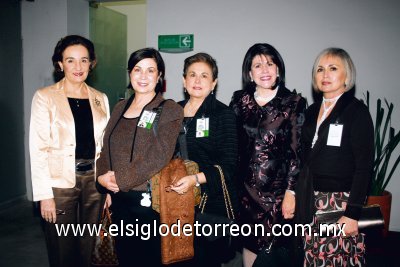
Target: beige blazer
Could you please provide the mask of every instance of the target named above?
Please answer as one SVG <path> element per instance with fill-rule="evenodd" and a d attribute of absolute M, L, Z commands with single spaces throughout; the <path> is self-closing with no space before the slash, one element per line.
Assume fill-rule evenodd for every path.
<path fill-rule="evenodd" d="M 74 118 L 65 92 L 63 87 L 64 79 L 53 85 L 38 90 L 35 94 L 32 101 L 29 140 L 32 185 L 33 189 L 33 200 L 36 201 L 53 198 L 53 194 L 52 187 L 61 188 L 73 188 L 75 185 L 75 151 L 76 143 Z M 108 99 L 106 95 L 84 84 L 88 90 L 89 100 L 93 118 L 94 136 L 96 147 L 96 159 L 100 156 L 104 131 L 110 115 Z"/>

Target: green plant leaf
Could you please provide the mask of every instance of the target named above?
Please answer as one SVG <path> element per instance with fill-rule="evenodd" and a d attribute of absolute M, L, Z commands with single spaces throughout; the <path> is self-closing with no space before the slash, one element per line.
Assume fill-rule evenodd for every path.
<path fill-rule="evenodd" d="M 395 150 L 400 142 L 400 132 L 397 132 L 391 125 L 391 120 L 394 108 L 394 104 L 389 102 L 384 98 L 385 105 L 382 105 L 382 101 L 379 97 L 377 100 L 375 123 L 374 121 L 374 132 L 375 156 L 373 164 L 373 170 L 370 191 L 370 195 L 381 195 L 387 186 L 400 162 L 400 155 L 397 155 L 393 165 L 389 166 L 390 160 Z M 368 109 L 370 110 L 370 95 L 368 90 L 365 97 Z"/>

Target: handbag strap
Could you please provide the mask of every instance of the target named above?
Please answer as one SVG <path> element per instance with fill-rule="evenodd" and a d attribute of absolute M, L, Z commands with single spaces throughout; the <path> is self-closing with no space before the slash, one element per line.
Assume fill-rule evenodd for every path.
<path fill-rule="evenodd" d="M 180 155 L 184 160 L 188 160 L 189 159 L 188 155 L 187 144 L 186 135 L 186 131 L 183 130 L 183 132 L 181 131 L 178 137 L 179 149 Z M 183 128 L 184 128 L 183 124 L 182 127 Z"/>
<path fill-rule="evenodd" d="M 111 214 L 108 204 L 106 204 L 103 210 L 103 212 L 102 219 L 106 219 L 104 218 L 108 219 L 109 222 L 111 222 Z"/>
<path fill-rule="evenodd" d="M 186 139 L 186 133 L 183 129 L 181 131 L 178 137 L 179 146 L 179 150 L 182 158 L 186 160 L 188 160 L 189 159 L 188 154 Z M 158 125 L 159 121 L 163 108 L 164 105 L 166 101 L 174 101 L 171 99 L 165 99 L 160 103 L 158 107 L 154 108 L 153 110 L 156 114 L 155 119 L 154 119 L 152 128 L 153 128 L 154 135 L 157 136 L 158 132 Z M 185 127 L 182 124 L 182 129 Z"/>
<path fill-rule="evenodd" d="M 158 132 L 158 125 L 162 110 L 163 110 L 163 107 L 166 101 L 171 100 L 173 99 L 166 99 L 162 101 L 161 101 L 157 108 L 153 108 L 153 110 L 156 114 L 155 118 L 154 119 L 152 128 L 153 128 L 154 135 L 157 136 Z"/>
<path fill-rule="evenodd" d="M 218 169 L 221 179 L 222 189 L 224 197 L 225 207 L 226 207 L 227 217 L 230 219 L 235 219 L 235 214 L 234 216 L 233 208 L 228 190 L 225 179 L 222 169 L 219 165 L 213 165 Z M 199 208 L 202 214 L 204 210 L 208 197 L 208 195 L 204 192 L 202 197 L 200 201 Z"/>

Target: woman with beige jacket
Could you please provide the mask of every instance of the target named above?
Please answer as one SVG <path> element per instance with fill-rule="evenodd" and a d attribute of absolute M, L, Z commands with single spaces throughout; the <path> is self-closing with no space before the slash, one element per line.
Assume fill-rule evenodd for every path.
<path fill-rule="evenodd" d="M 93 43 L 84 37 L 73 35 L 62 38 L 56 45 L 52 59 L 56 73 L 64 77 L 60 81 L 53 85 L 38 90 L 33 97 L 32 106 L 29 138 L 33 195 L 34 201 L 39 201 L 41 214 L 45 222 L 45 230 L 50 266 L 90 266 L 90 258 L 93 242 L 93 238 L 87 232 L 81 237 L 73 237 L 72 232 L 67 236 L 59 235 L 56 230 L 63 224 L 66 228 L 68 224 L 96 224 L 100 208 L 101 196 L 97 191 L 95 185 L 95 161 L 99 156 L 102 145 L 103 134 L 109 118 L 109 106 L 107 96 L 84 83 L 86 78 L 96 62 Z"/>

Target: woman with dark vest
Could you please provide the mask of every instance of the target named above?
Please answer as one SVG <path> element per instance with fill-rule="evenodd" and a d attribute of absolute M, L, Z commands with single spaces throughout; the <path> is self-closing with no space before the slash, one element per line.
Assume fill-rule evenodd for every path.
<path fill-rule="evenodd" d="M 227 209 L 225 205 L 220 172 L 215 165 L 219 165 L 224 175 L 233 208 L 235 214 L 238 206 L 236 191 L 237 139 L 235 115 L 229 107 L 216 99 L 215 92 L 218 79 L 218 68 L 215 59 L 205 53 L 198 53 L 185 59 L 183 73 L 183 84 L 188 97 L 187 99 L 178 103 L 184 108 L 184 118 L 183 127 L 186 134 L 188 158 L 198 163 L 200 172 L 195 175 L 186 176 L 179 180 L 172 189 L 179 193 L 191 192 L 193 186 L 200 186 L 202 193 L 208 194 L 204 212 L 227 217 Z M 195 258 L 185 266 L 204 266 L 211 267 L 216 266 L 220 267 L 222 262 L 234 256 L 235 250 L 228 250 L 226 239 L 221 239 L 214 241 L 209 241 L 201 237 L 195 236 Z"/>

